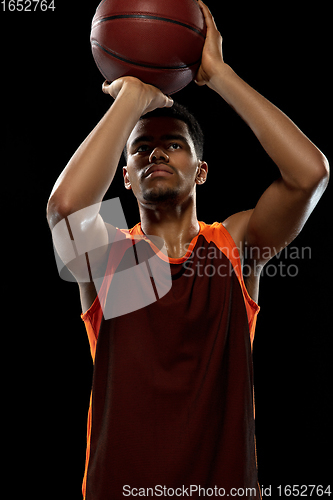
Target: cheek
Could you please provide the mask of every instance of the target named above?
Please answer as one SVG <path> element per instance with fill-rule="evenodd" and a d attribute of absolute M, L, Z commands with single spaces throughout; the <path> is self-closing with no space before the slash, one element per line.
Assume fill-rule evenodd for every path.
<path fill-rule="evenodd" d="M 193 184 L 195 181 L 197 173 L 197 164 L 191 163 L 190 165 L 188 162 L 184 164 L 184 168 L 181 170 L 182 174 L 182 176 L 187 183 Z"/>

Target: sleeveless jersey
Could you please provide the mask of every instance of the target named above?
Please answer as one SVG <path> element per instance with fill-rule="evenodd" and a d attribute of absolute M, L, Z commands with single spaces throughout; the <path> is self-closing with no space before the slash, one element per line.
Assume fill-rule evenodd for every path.
<path fill-rule="evenodd" d="M 253 386 L 252 345 L 259 306 L 250 298 L 244 283 L 238 249 L 225 227 L 220 222 L 210 225 L 200 222 L 200 233 L 192 240 L 187 252 L 182 258 L 172 259 L 158 253 L 158 258 L 170 262 L 172 285 L 168 292 L 145 307 L 105 319 L 103 312 L 115 273 L 124 268 L 123 262 L 137 235 L 144 236 L 139 224 L 129 231 L 117 229 L 118 244 L 116 254 L 111 247 L 107 270 L 98 296 L 89 310 L 82 315 L 88 335 L 94 366 L 92 393 L 88 417 L 86 466 L 83 484 L 84 500 L 121 500 L 133 490 L 135 495 L 157 497 L 162 494 L 200 498 L 205 492 L 228 496 L 243 497 L 257 499 L 261 498 L 257 475 Z M 156 247 L 145 238 L 144 243 L 156 257 Z M 120 302 L 125 304 L 129 296 L 122 296 L 121 287 L 118 292 Z"/>

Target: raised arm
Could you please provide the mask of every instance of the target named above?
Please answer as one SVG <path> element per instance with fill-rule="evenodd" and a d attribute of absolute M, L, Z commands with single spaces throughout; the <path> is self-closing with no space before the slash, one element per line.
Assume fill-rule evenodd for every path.
<path fill-rule="evenodd" d="M 77 252 L 80 256 L 76 258 L 72 266 L 68 266 L 74 276 L 79 283 L 87 282 L 87 256 L 83 254 L 93 248 L 100 248 L 101 252 L 95 251 L 89 263 L 91 276 L 101 265 L 110 234 L 103 220 L 99 214 L 100 204 L 114 177 L 123 149 L 130 134 L 141 115 L 158 107 L 172 106 L 173 101 L 153 86 L 144 84 L 136 78 L 126 77 L 115 81 L 111 84 L 104 83 L 103 91 L 115 99 L 112 105 L 105 115 L 76 151 L 56 182 L 47 205 L 47 218 L 53 234 L 53 240 L 61 258 L 66 264 L 70 261 L 73 250 L 72 239 L 79 241 L 81 251 Z M 64 219 L 66 223 L 57 224 Z"/>
<path fill-rule="evenodd" d="M 228 229 L 241 245 L 246 242 L 248 246 L 256 248 L 258 259 L 256 264 L 263 265 L 267 262 L 267 254 L 271 257 L 292 241 L 300 231 L 325 189 L 328 182 L 329 170 L 327 159 L 285 114 L 246 83 L 224 62 L 222 51 L 222 38 L 207 6 L 198 0 L 203 11 L 208 29 L 202 60 L 196 79 L 198 85 L 206 85 L 215 91 L 237 112 L 250 127 L 268 154 L 276 164 L 282 176 L 264 192 L 253 211 L 231 217 L 226 223 Z M 259 255 L 262 249 L 267 250 Z M 272 252 L 266 252 L 269 247 Z"/>
<path fill-rule="evenodd" d="M 68 163 L 58 179 L 53 189 L 48 203 L 47 212 L 48 220 L 51 228 L 62 218 L 85 207 L 101 202 L 114 177 L 124 147 L 133 128 L 142 114 L 158 107 L 171 106 L 174 102 L 154 87 L 144 84 L 136 78 L 126 77 L 115 81 L 110 85 L 103 83 L 103 91 L 114 97 L 115 101 L 101 120 L 80 146 Z"/>

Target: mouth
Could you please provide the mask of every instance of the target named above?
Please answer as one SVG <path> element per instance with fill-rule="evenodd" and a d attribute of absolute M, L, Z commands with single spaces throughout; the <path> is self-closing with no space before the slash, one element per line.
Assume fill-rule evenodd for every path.
<path fill-rule="evenodd" d="M 163 177 L 168 177 L 172 175 L 174 173 L 172 169 L 168 166 L 164 164 L 153 164 L 146 168 L 143 175 L 144 178 Z"/>

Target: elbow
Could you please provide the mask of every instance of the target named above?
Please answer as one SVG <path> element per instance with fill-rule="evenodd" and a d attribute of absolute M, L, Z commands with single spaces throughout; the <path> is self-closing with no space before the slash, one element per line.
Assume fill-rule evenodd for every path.
<path fill-rule="evenodd" d="M 330 175 L 330 168 L 328 160 L 324 154 L 320 153 L 320 159 L 316 165 L 314 171 L 312 187 L 314 191 L 318 191 L 324 192 L 328 184 Z"/>
<path fill-rule="evenodd" d="M 323 155 L 322 154 L 323 159 L 322 160 L 323 163 L 322 168 L 322 179 L 326 181 L 326 187 L 328 183 L 330 176 L 330 166 L 327 158 Z"/>
<path fill-rule="evenodd" d="M 53 229 L 61 220 L 66 219 L 72 215 L 77 214 L 75 220 L 75 224 L 81 224 L 83 223 L 87 226 L 94 220 L 99 213 L 101 204 L 100 202 L 91 203 L 83 202 L 80 203 L 71 196 L 67 197 L 62 193 L 55 191 L 50 197 L 47 204 L 46 215 L 49 226 L 52 232 Z M 74 224 L 74 220 L 71 216 L 71 224 Z"/>
<path fill-rule="evenodd" d="M 323 182 L 321 181 L 326 180 L 328 181 L 330 173 L 330 168 L 328 160 L 325 155 L 320 152 L 320 157 L 315 169 L 317 174 L 317 178 L 319 182 Z"/>
<path fill-rule="evenodd" d="M 67 217 L 74 211 L 70 205 L 64 200 L 61 199 L 60 200 L 55 191 L 55 193 L 51 195 L 48 201 L 46 211 L 46 215 L 49 226 L 51 230 L 63 219 Z"/>
<path fill-rule="evenodd" d="M 308 170 L 306 175 L 302 176 L 298 186 L 303 192 L 310 194 L 317 193 L 323 193 L 328 185 L 330 174 L 330 170 L 329 163 L 326 157 L 319 151 L 319 155 L 315 162 L 312 162 L 311 166 Z"/>

